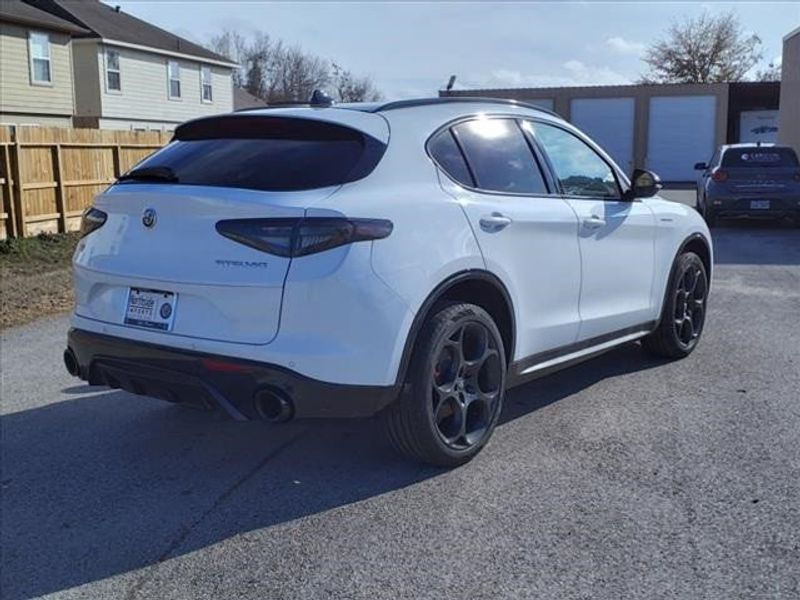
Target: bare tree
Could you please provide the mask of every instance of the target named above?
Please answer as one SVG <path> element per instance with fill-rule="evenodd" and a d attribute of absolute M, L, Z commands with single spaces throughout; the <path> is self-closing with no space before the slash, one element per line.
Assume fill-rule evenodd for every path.
<path fill-rule="evenodd" d="M 209 45 L 211 50 L 221 55 L 238 64 L 240 68 L 234 69 L 233 76 L 233 83 L 237 86 L 244 87 L 246 78 L 247 64 L 247 50 L 248 42 L 239 32 L 232 30 L 225 30 L 219 34 L 212 37 Z"/>
<path fill-rule="evenodd" d="M 758 70 L 755 75 L 756 81 L 780 82 L 782 77 L 782 69 L 780 64 L 769 63 L 766 68 Z"/>
<path fill-rule="evenodd" d="M 249 92 L 271 104 L 290 102 L 306 102 L 315 90 L 333 86 L 333 96 L 339 101 L 362 101 L 380 99 L 380 94 L 369 77 L 357 77 L 347 70 L 323 58 L 305 52 L 298 46 L 287 46 L 280 40 L 275 40 L 265 33 L 259 32 L 248 39 L 236 31 L 226 30 L 210 39 L 209 48 L 241 65 L 234 73 L 234 84 L 245 88 Z"/>
<path fill-rule="evenodd" d="M 713 16 L 706 13 L 696 18 L 673 23 L 667 31 L 666 37 L 656 42 L 648 48 L 643 59 L 649 66 L 649 72 L 642 78 L 642 82 L 657 83 L 705 83 L 739 81 L 743 80 L 752 67 L 758 63 L 762 55 L 760 50 L 761 40 L 757 35 L 745 33 L 735 14 L 731 12 Z"/>
<path fill-rule="evenodd" d="M 331 81 L 336 100 L 342 102 L 353 102 L 376 101 L 381 99 L 381 94 L 376 88 L 371 78 L 367 76 L 359 77 L 353 75 L 351 71 L 343 68 L 336 63 L 332 63 L 331 70 Z"/>

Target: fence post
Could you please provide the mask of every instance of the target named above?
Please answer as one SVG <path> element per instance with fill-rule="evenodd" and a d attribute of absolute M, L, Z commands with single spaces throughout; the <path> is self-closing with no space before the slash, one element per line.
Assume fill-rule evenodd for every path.
<path fill-rule="evenodd" d="M 121 149 L 119 144 L 112 147 L 113 166 L 114 172 L 114 179 L 118 179 L 122 173 L 121 170 L 120 155 Z"/>
<path fill-rule="evenodd" d="M 60 144 L 55 144 L 52 149 L 53 165 L 54 178 L 56 185 L 56 204 L 59 215 L 59 231 L 63 233 L 67 232 L 67 214 L 64 182 L 62 165 L 61 148 Z"/>
<path fill-rule="evenodd" d="M 13 193 L 13 199 L 17 220 L 17 232 L 19 237 L 25 237 L 27 232 L 25 217 L 25 208 L 23 200 L 23 192 L 22 185 L 23 181 L 21 164 L 22 160 L 21 153 L 21 146 L 16 129 L 14 132 L 14 151 L 12 159 L 12 165 L 14 182 Z"/>
<path fill-rule="evenodd" d="M 14 186 L 20 183 L 14 179 L 12 173 L 10 151 L 10 144 L 3 144 L 3 171 L 6 182 L 4 188 L 5 189 L 3 203 L 7 210 L 8 216 L 6 220 L 6 233 L 7 237 L 19 237 L 14 196 Z"/>

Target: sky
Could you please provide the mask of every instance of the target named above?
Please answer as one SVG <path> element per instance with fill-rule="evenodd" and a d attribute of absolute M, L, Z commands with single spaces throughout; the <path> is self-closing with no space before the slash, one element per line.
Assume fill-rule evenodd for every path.
<path fill-rule="evenodd" d="M 800 25 L 800 2 L 529 2 L 289 2 L 189 0 L 107 0 L 108 4 L 121 6 L 122 10 L 198 43 L 206 43 L 213 34 L 232 28 L 246 35 L 260 31 L 338 63 L 360 75 L 370 75 L 386 99 L 435 95 L 455 73 L 457 89 L 489 87 L 523 87 L 624 84 L 634 81 L 647 70 L 640 57 L 645 46 L 662 36 L 671 22 L 703 13 L 736 12 L 747 31 L 755 32 L 763 40 L 764 65 L 780 60 L 782 37 Z"/>

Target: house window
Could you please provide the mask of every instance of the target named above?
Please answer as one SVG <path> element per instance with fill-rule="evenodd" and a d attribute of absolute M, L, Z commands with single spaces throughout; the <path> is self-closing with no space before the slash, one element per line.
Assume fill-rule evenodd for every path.
<path fill-rule="evenodd" d="M 210 103 L 213 101 L 212 78 L 212 72 L 210 67 L 206 66 L 201 66 L 201 97 L 203 102 Z"/>
<path fill-rule="evenodd" d="M 30 70 L 31 74 L 31 79 L 34 84 L 48 84 L 52 83 L 50 44 L 48 33 L 30 32 L 29 37 Z"/>
<path fill-rule="evenodd" d="M 112 50 L 106 50 L 106 73 L 107 89 L 111 91 L 121 91 L 120 57 L 118 51 Z"/>
<path fill-rule="evenodd" d="M 168 64 L 169 92 L 169 98 L 176 99 L 182 98 L 181 96 L 180 64 L 176 61 L 169 61 Z"/>

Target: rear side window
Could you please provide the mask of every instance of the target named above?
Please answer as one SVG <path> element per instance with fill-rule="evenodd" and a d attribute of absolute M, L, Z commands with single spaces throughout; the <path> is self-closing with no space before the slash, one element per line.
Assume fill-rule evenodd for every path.
<path fill-rule="evenodd" d="M 752 147 L 750 148 L 730 148 L 725 151 L 722 161 L 722 166 L 730 168 L 746 168 L 751 167 L 755 168 L 774 167 L 798 167 L 798 159 L 793 149 L 789 148 L 759 147 Z"/>
<path fill-rule="evenodd" d="M 174 174 L 175 182 L 181 184 L 241 188 L 269 191 L 300 191 L 344 184 L 363 178 L 377 166 L 386 148 L 384 144 L 368 135 L 345 126 L 306 119 L 246 116 L 228 116 L 193 121 L 179 127 L 171 143 L 137 165 L 135 169 L 166 168 Z"/>
<path fill-rule="evenodd" d="M 511 119 L 489 119 L 483 118 L 456 125 L 453 130 L 462 148 L 476 180 L 477 187 L 489 191 L 526 194 L 547 194 L 548 192 L 542 173 L 529 146 L 516 121 Z"/>
<path fill-rule="evenodd" d="M 448 175 L 460 183 L 470 187 L 474 187 L 475 183 L 470 172 L 463 155 L 454 138 L 451 130 L 446 130 L 441 132 L 431 139 L 428 146 L 428 149 L 431 156 Z"/>

